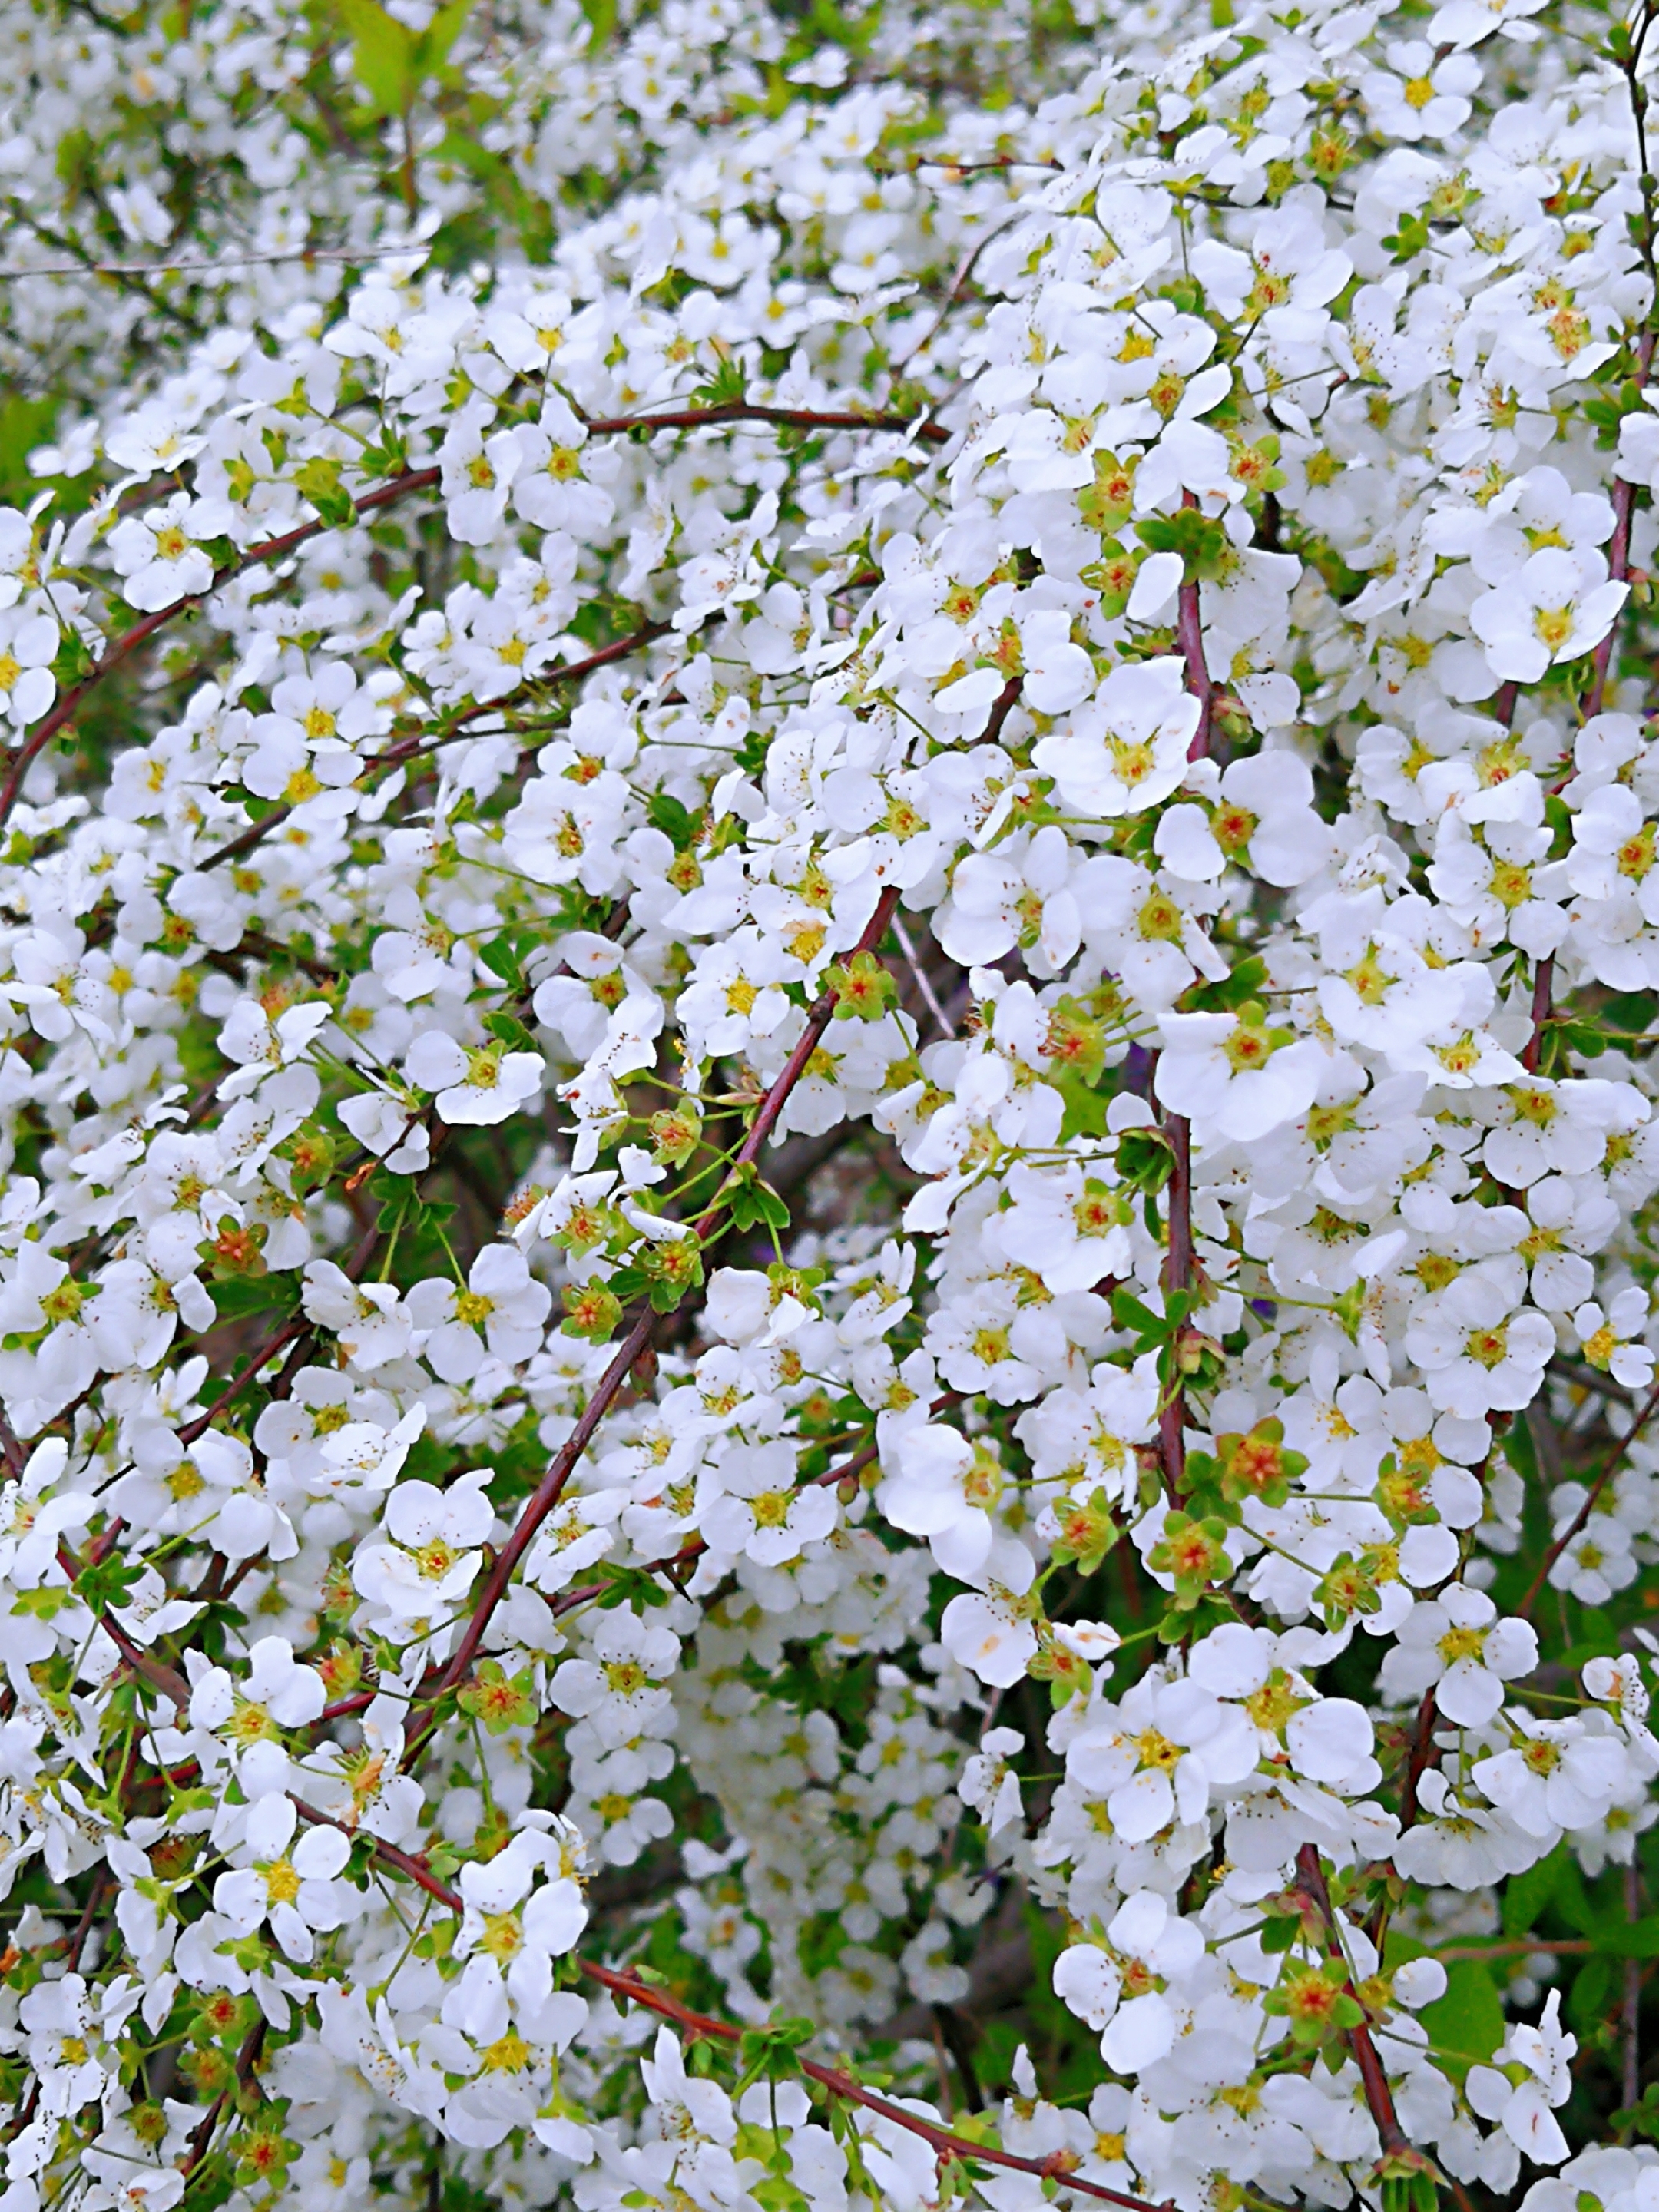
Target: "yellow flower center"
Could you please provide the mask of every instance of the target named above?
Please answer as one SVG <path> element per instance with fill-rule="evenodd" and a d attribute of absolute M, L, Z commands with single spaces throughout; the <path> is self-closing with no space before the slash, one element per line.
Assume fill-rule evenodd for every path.
<path fill-rule="evenodd" d="M 272 1904 L 293 1904 L 298 1897 L 301 1880 L 289 1860 L 281 1859 L 263 1869 L 268 1898 Z"/>
<path fill-rule="evenodd" d="M 1151 1728 L 1132 1741 L 1142 1768 L 1150 1768 L 1166 1772 L 1172 1771 L 1184 1754 L 1182 1747 L 1170 1740 L 1155 1728 Z"/>
<path fill-rule="evenodd" d="M 1483 1656 L 1486 1632 L 1473 1627 L 1464 1626 L 1449 1629 L 1438 1641 L 1437 1650 L 1443 1662 L 1447 1668 L 1466 1660 L 1478 1660 Z"/>

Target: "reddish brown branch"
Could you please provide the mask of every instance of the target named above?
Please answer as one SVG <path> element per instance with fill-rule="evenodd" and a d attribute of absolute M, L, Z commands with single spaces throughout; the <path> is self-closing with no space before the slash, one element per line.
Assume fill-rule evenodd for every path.
<path fill-rule="evenodd" d="M 234 1376 L 209 1408 L 179 1431 L 179 1442 L 186 1447 L 198 1439 L 231 1401 L 278 1352 L 310 1332 L 313 1324 L 301 1315 L 295 1316 L 256 1349 L 241 1371 Z"/>
<path fill-rule="evenodd" d="M 1360 2075 L 1365 2100 L 1378 2134 L 1384 2159 L 1411 2148 L 1399 2122 L 1389 2086 L 1368 2027 L 1362 2021 L 1346 2033 Z M 1312 1902 L 1320 1913 L 1327 1930 L 1330 1960 L 1342 1967 L 1346 1993 L 1359 2004 L 1343 1951 L 1317 1847 L 1310 1843 L 1302 1845 L 1297 1855 L 1297 1887 Z"/>
<path fill-rule="evenodd" d="M 284 555 L 331 526 L 320 518 L 252 547 L 216 575 L 203 592 L 185 596 L 167 607 L 146 615 L 112 644 L 86 677 L 63 696 L 18 750 L 0 794 L 0 825 L 8 817 L 30 765 L 47 744 L 66 726 L 88 695 L 157 631 L 252 566 Z M 374 511 L 412 492 L 436 484 L 441 472 L 434 467 L 409 472 L 352 501 L 358 515 Z"/>
<path fill-rule="evenodd" d="M 1635 487 L 1617 477 L 1612 488 L 1614 523 L 1608 550 L 1608 573 L 1610 580 L 1624 581 L 1628 580 Z M 1585 720 L 1601 713 L 1620 625 L 1617 617 L 1593 653 L 1593 683 L 1583 705 Z M 1638 344 L 1636 383 L 1644 387 L 1651 373 L 1656 335 L 1650 330 L 1644 333 Z"/>
<path fill-rule="evenodd" d="M 1584 1528 L 1603 1491 L 1620 1464 L 1627 1444 L 1635 1438 L 1659 1407 L 1659 1382 L 1656 1382 L 1631 1428 L 1607 1454 L 1589 1486 L 1583 1504 L 1562 1533 L 1548 1546 L 1533 1581 L 1517 1611 L 1520 1618 L 1528 1619 L 1557 1559 Z"/>
<path fill-rule="evenodd" d="M 1191 1220 L 1190 1127 L 1184 1116 L 1170 1114 L 1164 1122 L 1172 1155 L 1172 1170 L 1166 1188 L 1169 1249 L 1162 1273 L 1166 1297 L 1176 1292 L 1190 1293 L 1194 1281 L 1194 1250 Z M 1159 1444 L 1165 1474 L 1172 1497 L 1179 1503 L 1184 1494 L 1186 1404 L 1178 1364 L 1159 1414 Z M 1178 1332 L 1172 1346 L 1172 1357 L 1179 1361 L 1181 1344 Z"/>
<path fill-rule="evenodd" d="M 710 408 L 682 410 L 635 417 L 592 418 L 585 426 L 591 435 L 613 435 L 635 432 L 710 427 L 749 422 L 775 427 L 806 429 L 888 430 L 911 434 L 930 444 L 942 445 L 953 434 L 941 425 L 925 417 L 894 414 L 794 410 L 744 401 L 727 403 Z"/>
<path fill-rule="evenodd" d="M 432 1694 L 440 1695 L 462 1679 L 472 1663 L 486 1627 L 536 1532 L 557 1503 L 572 1472 L 650 1340 L 661 1316 L 647 1306 L 624 1338 L 589 1402 L 518 1520 L 494 1563 L 455 1651 L 439 1676 Z M 833 1018 L 836 1000 L 828 992 L 812 1007 L 801 1037 L 766 1095 L 733 1164 L 734 1174 L 754 1163 Z M 899 900 L 897 889 L 884 890 L 850 958 L 878 947 Z M 726 1216 L 725 1198 L 720 1195 L 692 1228 L 700 1243 L 707 1243 Z"/>
<path fill-rule="evenodd" d="M 1028 2158 L 957 2135 L 866 2087 L 850 2073 L 805 2058 L 798 2060 L 802 2073 L 832 2095 L 860 2106 L 927 2142 L 939 2157 L 985 2164 L 1030 2174 L 1076 2193 L 1134 2212 L 1161 2212 L 1144 2200 L 1080 2177 L 1071 2169 L 1068 2153 L 1058 2153 L 1042 2160 Z M 732 2024 L 692 2010 L 660 1988 L 580 1955 L 574 1961 L 582 1973 L 616 1996 L 640 2005 L 678 2026 L 687 2035 L 731 2043 L 740 2039 L 741 2031 Z"/>
<path fill-rule="evenodd" d="M 800 2071 L 833 2095 L 860 2106 L 928 2142 L 939 2156 L 984 2163 L 1052 2180 L 1063 2188 L 1123 2209 L 1123 2212 L 1161 2212 L 1146 2201 L 1081 2178 L 1071 2171 L 1066 2153 L 1043 2160 L 1029 2159 L 961 2136 L 878 2094 L 846 2071 L 801 2058 Z M 623 2001 L 636 2003 L 680 2027 L 689 2037 L 732 2044 L 740 2041 L 743 2031 L 730 2022 L 692 2010 L 662 1987 L 640 1980 L 635 1973 L 576 1954 L 571 1961 L 581 1973 Z M 370 1838 L 375 1858 L 403 1873 L 458 1917 L 465 1911 L 464 1899 L 416 1857 L 376 1838 Z M 355 1832 L 338 1821 L 296 1799 L 296 1812 L 308 1823 Z"/>
<path fill-rule="evenodd" d="M 1180 585 L 1177 599 L 1177 644 L 1186 665 L 1186 688 L 1200 702 L 1200 719 L 1188 751 L 1190 762 L 1208 757 L 1211 743 L 1214 687 L 1208 672 L 1203 646 L 1199 581 L 1194 578 Z M 1199 502 L 1189 490 L 1182 494 L 1182 507 L 1196 507 Z"/>
<path fill-rule="evenodd" d="M 501 698 L 477 702 L 459 712 L 442 731 L 408 736 L 365 763 L 365 771 L 397 767 L 451 742 L 458 729 L 484 714 L 501 710 L 511 693 Z M 574 663 L 545 672 L 533 681 L 541 685 L 576 681 L 634 653 L 666 633 L 671 625 L 655 621 Z M 295 810 L 290 804 L 278 805 L 197 865 L 202 872 L 242 858 L 279 829 Z"/>

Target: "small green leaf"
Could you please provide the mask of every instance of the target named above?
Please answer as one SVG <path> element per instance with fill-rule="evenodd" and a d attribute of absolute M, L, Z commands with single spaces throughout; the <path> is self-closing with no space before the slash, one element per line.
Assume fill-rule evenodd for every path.
<path fill-rule="evenodd" d="M 416 42 L 414 58 L 415 71 L 417 82 L 441 72 L 470 13 L 473 0 L 450 0 L 450 4 L 439 9 Z"/>
<path fill-rule="evenodd" d="M 490 1035 L 505 1043 L 514 1051 L 534 1053 L 540 1049 L 532 1033 L 521 1020 L 510 1013 L 497 1011 L 490 1013 L 484 1018 L 484 1027 Z"/>
<path fill-rule="evenodd" d="M 1512 1876 L 1504 1887 L 1502 1901 L 1502 1927 L 1506 1936 L 1516 1937 L 1531 1930 L 1555 1894 L 1567 1847 L 1564 1843 L 1528 1870 Z"/>
<path fill-rule="evenodd" d="M 313 506 L 322 520 L 332 526 L 343 526 L 355 519 L 355 503 L 341 483 L 342 465 L 338 458 L 317 456 L 304 462 L 293 476 L 294 485 Z M 364 0 L 364 4 L 372 4 L 372 0 Z"/>
<path fill-rule="evenodd" d="M 1505 2022 L 1501 1998 L 1489 1968 L 1480 1960 L 1455 1960 L 1447 1966 L 1448 1985 L 1445 1994 L 1421 2009 L 1419 2015 L 1437 2051 L 1446 2055 L 1449 2069 L 1461 2076 L 1469 2064 L 1487 2062 L 1504 2036 Z"/>
<path fill-rule="evenodd" d="M 1426 222 L 1420 216 L 1402 211 L 1395 232 L 1384 237 L 1382 243 L 1395 263 L 1405 263 L 1427 249 L 1430 236 Z"/>
<path fill-rule="evenodd" d="M 1540 1479 L 1535 1443 L 1524 1409 L 1514 1416 L 1502 1442 L 1504 1455 L 1516 1472 L 1526 1481 L 1534 1483 Z"/>
<path fill-rule="evenodd" d="M 389 116 L 404 114 L 412 103 L 416 84 L 416 58 L 420 42 L 416 36 L 373 0 L 339 0 L 341 15 L 353 38 L 352 67 L 355 78 L 380 112 Z"/>
<path fill-rule="evenodd" d="M 1614 1029 L 1629 1035 L 1638 1035 L 1646 1030 L 1654 1018 L 1654 1002 L 1651 994 L 1642 992 L 1619 994 L 1607 1000 L 1599 1010 L 1601 1019 Z"/>
<path fill-rule="evenodd" d="M 112 1607 L 124 1604 L 133 1585 L 141 1579 L 144 1571 L 143 1563 L 119 1554 L 112 1554 L 96 1564 L 84 1568 L 76 1579 L 74 1589 L 94 1615 L 100 1616 Z"/>

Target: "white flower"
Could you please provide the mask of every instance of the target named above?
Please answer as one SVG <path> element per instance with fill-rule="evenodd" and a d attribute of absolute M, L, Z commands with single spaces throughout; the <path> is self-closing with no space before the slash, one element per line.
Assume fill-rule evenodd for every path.
<path fill-rule="evenodd" d="M 518 1112 L 541 1088 L 545 1065 L 538 1053 L 506 1051 L 498 1044 L 466 1049 L 441 1029 L 426 1030 L 416 1038 L 404 1059 L 404 1071 L 410 1084 L 434 1094 L 439 1116 L 451 1125 L 491 1126 Z"/>
<path fill-rule="evenodd" d="M 52 666 L 58 648 L 58 625 L 49 613 L 12 605 L 0 614 L 0 709 L 18 730 L 40 718 L 51 708 L 58 690 Z"/>
<path fill-rule="evenodd" d="M 116 526 L 108 540 L 109 555 L 123 580 L 123 591 L 130 605 L 143 611 L 155 611 L 208 590 L 214 579 L 213 563 L 206 550 L 193 543 L 189 533 L 191 501 L 188 494 L 178 493 L 162 506 L 125 519 Z"/>
<path fill-rule="evenodd" d="M 1447 1718 L 1461 1727 L 1480 1728 L 1490 1722 L 1502 1704 L 1504 1681 L 1528 1674 L 1538 1660 L 1538 1641 L 1530 1624 L 1515 1618 L 1499 1618 L 1492 1601 L 1483 1592 L 1455 1583 L 1431 1600 L 1418 1600 L 1400 1629 L 1397 1643 L 1383 1657 L 1382 1684 L 1389 1696 L 1416 1698 L 1432 1687 L 1437 1705 Z"/>
<path fill-rule="evenodd" d="M 1569 2146 L 1551 2108 L 1565 2102 L 1572 2088 L 1571 2062 L 1577 2050 L 1577 2039 L 1559 2027 L 1559 1991 L 1550 1991 L 1540 2027 L 1512 2024 L 1497 2056 L 1498 2064 L 1470 2068 L 1466 2091 L 1472 2108 L 1484 2118 L 1499 2123 L 1517 2148 L 1536 2164 L 1556 2165 L 1567 2156 Z M 1507 2061 L 1525 2072 L 1517 2086 L 1499 2066 Z"/>
<path fill-rule="evenodd" d="M 988 964 L 1018 945 L 1028 954 L 1039 954 L 1050 973 L 1062 969 L 1077 951 L 1081 934 L 1080 914 L 1072 885 L 1073 859 L 1064 832 L 1051 823 L 1030 836 L 1018 832 L 991 852 L 969 854 L 956 868 L 949 904 L 935 917 L 935 935 L 950 957 L 969 966 Z"/>
<path fill-rule="evenodd" d="M 1204 1955 L 1204 1937 L 1197 1927 L 1172 1911 L 1165 1898 L 1144 1889 L 1127 1897 L 1107 1928 L 1106 1939 L 1113 1957 L 1078 1946 L 1062 1954 L 1054 1966 L 1054 1991 L 1092 2027 L 1102 2027 L 1101 2054 L 1115 2072 L 1133 2075 L 1168 2053 L 1178 2033 L 1176 2016 L 1160 1984 L 1187 1976 Z"/>
<path fill-rule="evenodd" d="M 1553 544 L 1533 553 L 1500 586 L 1475 599 L 1469 614 L 1470 624 L 1486 647 L 1488 664 L 1498 679 L 1535 683 L 1551 665 L 1577 658 L 1595 647 L 1607 633 L 1629 593 L 1626 583 L 1607 578 L 1606 561 L 1591 550 L 1574 553 Z"/>
<path fill-rule="evenodd" d="M 287 1957 L 307 1964 L 315 1954 L 313 1935 L 337 1928 L 355 1914 L 358 1893 L 336 1880 L 349 1858 L 350 1840 L 334 1826 L 317 1826 L 278 1856 L 222 1874 L 214 1885 L 213 1905 L 240 1936 L 252 1935 L 267 1921 Z M 289 1837 L 297 1819 L 291 1799 L 279 1799 Z M 273 1839 L 266 1838 L 263 1847 L 270 1851 Z"/>
<path fill-rule="evenodd" d="M 620 1746 L 643 1734 L 665 1734 L 672 1725 L 672 1696 L 664 1683 L 679 1659 L 680 1640 L 672 1631 L 621 1608 L 605 1613 L 588 1632 L 591 1657 L 569 1658 L 561 1663 L 550 1685 L 549 1695 L 558 1709 L 588 1722 L 602 1745 Z"/>
<path fill-rule="evenodd" d="M 477 1469 L 441 1491 L 423 1480 L 402 1483 L 391 1492 L 383 1520 L 389 1542 L 372 1543 L 360 1551 L 352 1565 L 353 1580 L 362 1594 L 398 1621 L 418 1622 L 451 1611 L 467 1593 L 481 1564 L 480 1545 L 493 1524 L 494 1512 L 485 1492 L 489 1472 Z"/>
<path fill-rule="evenodd" d="M 1296 1040 L 1288 1031 L 1268 1029 L 1260 1004 L 1247 1006 L 1237 1015 L 1165 1012 L 1159 1022 L 1164 1047 L 1157 1069 L 1156 1092 L 1164 1104 L 1220 1135 L 1246 1140 L 1258 1139 L 1307 1112 L 1316 1095 L 1328 1056 L 1313 1040 Z"/>
<path fill-rule="evenodd" d="M 1037 1651 L 1038 1641 L 1029 1611 L 1017 1593 L 994 1583 L 985 1591 L 965 1592 L 951 1599 L 945 1610 L 940 1630 L 941 1639 L 952 1658 L 975 1673 L 981 1681 L 995 1687 L 1006 1687 L 1023 1678 L 1027 1662 Z"/>
<path fill-rule="evenodd" d="M 337 1109 L 341 1122 L 366 1150 L 384 1159 L 389 1171 L 395 1174 L 420 1174 L 430 1162 L 430 1143 L 422 1117 L 426 1110 L 418 1098 L 376 1088 L 343 1100 Z"/>
<path fill-rule="evenodd" d="M 1478 1761 L 1472 1769 L 1474 1780 L 1490 1798 L 1529 1833 L 1553 1840 L 1561 1828 L 1586 1828 L 1598 1820 L 1626 1780 L 1627 1764 L 1622 1744 L 1614 1735 L 1590 1735 L 1580 1720 L 1542 1721 L 1518 1711 L 1509 1717 L 1515 1734 L 1510 1750 Z"/>
<path fill-rule="evenodd" d="M 278 1636 L 259 1638 L 251 1648 L 247 1672 L 234 1674 L 223 1666 L 205 1669 L 193 1685 L 190 1709 L 191 1724 L 222 1733 L 232 1744 L 246 1747 L 273 1740 L 279 1730 L 296 1728 L 315 1719 L 323 1709 L 325 1694 L 321 1679 L 313 1669 L 297 1663 L 290 1644 Z"/>
<path fill-rule="evenodd" d="M 461 408 L 446 434 L 439 455 L 450 534 L 462 544 L 482 545 L 491 543 L 504 514 L 513 475 L 520 459 L 520 449 L 512 432 L 504 430 L 487 437 L 485 434 L 496 411 L 487 401 L 477 398 Z"/>
<path fill-rule="evenodd" d="M 1091 1715 L 1066 1747 L 1067 1778 L 1104 1802 L 1114 1829 L 1127 1843 L 1145 1841 L 1175 1820 L 1188 1825 L 1204 1819 L 1212 1786 L 1239 1783 L 1254 1770 L 1259 1757 L 1255 1730 L 1237 1706 L 1222 1702 L 1196 1681 L 1142 1679 L 1117 1707 L 1107 1706 Z"/>
<path fill-rule="evenodd" d="M 1286 887 L 1304 882 L 1326 865 L 1331 852 L 1330 834 L 1314 808 L 1312 775 L 1300 757 L 1284 750 L 1261 752 L 1229 764 L 1218 781 L 1196 769 L 1187 776 L 1188 787 L 1202 791 L 1209 807 L 1182 801 L 1161 814 L 1153 848 L 1170 872 L 1193 881 L 1213 881 L 1230 866 L 1243 866 L 1268 883 Z"/>
<path fill-rule="evenodd" d="M 1610 1373 L 1615 1381 L 1632 1390 L 1645 1391 L 1654 1377 L 1654 1353 L 1644 1345 L 1630 1342 L 1647 1324 L 1649 1308 L 1648 1293 L 1633 1285 L 1613 1297 L 1606 1312 L 1597 1302 L 1589 1301 L 1572 1314 L 1572 1323 L 1581 1338 L 1584 1358 L 1593 1366 Z"/>
<path fill-rule="evenodd" d="M 568 532 L 581 543 L 590 543 L 610 525 L 615 512 L 614 500 L 605 486 L 616 478 L 617 458 L 602 447 L 589 448 L 587 429 L 558 393 L 548 393 L 538 423 L 522 425 L 512 434 L 515 453 L 511 473 L 513 507 L 526 520 L 543 528 Z"/>
<path fill-rule="evenodd" d="M 1374 130 L 1386 137 L 1412 140 L 1421 138 L 1443 139 L 1459 129 L 1468 117 L 1471 105 L 1468 96 L 1480 83 L 1480 70 L 1471 57 L 1454 52 L 1437 61 L 1435 48 L 1421 40 L 1391 43 L 1385 50 L 1390 70 L 1374 71 L 1363 78 L 1360 88 Z"/>
<path fill-rule="evenodd" d="M 1178 659 L 1164 657 L 1114 670 L 1101 685 L 1092 704 L 1073 713 L 1071 734 L 1044 738 L 1032 756 L 1040 771 L 1054 778 L 1060 795 L 1068 805 L 1085 814 L 1108 818 L 1155 805 L 1177 788 L 1186 770 L 1188 748 L 1200 722 L 1200 702 L 1186 690 L 1184 666 Z"/>
<path fill-rule="evenodd" d="M 539 1347 L 551 1304 L 551 1291 L 532 1278 L 523 1255 L 515 1246 L 501 1243 L 487 1245 L 473 1262 L 465 1287 L 434 1278 L 414 1285 L 407 1304 L 413 1328 L 426 1334 L 421 1354 L 444 1381 L 465 1382 L 477 1374 L 487 1356 L 515 1365 Z"/>
<path fill-rule="evenodd" d="M 1023 1816 L 1020 1779 L 1009 1763 L 1010 1757 L 1024 1748 L 1024 1738 L 1017 1729 L 1000 1728 L 990 1729 L 981 1740 L 979 1750 L 968 1758 L 957 1790 L 965 1802 L 980 1814 L 990 1838 L 1020 1822 Z"/>
<path fill-rule="evenodd" d="M 812 1484 L 796 1487 L 795 1450 L 791 1443 L 781 1442 L 733 1448 L 724 1455 L 716 1470 L 720 1489 L 702 1516 L 702 1531 L 713 1551 L 730 1555 L 744 1554 L 764 1565 L 775 1566 L 799 1557 L 804 1547 L 828 1537 L 838 1517 L 834 1491 Z"/>
<path fill-rule="evenodd" d="M 1003 1478 L 994 1449 L 978 1449 L 956 1431 L 937 1424 L 896 1430 L 883 1455 L 884 1469 L 894 1466 L 878 1487 L 877 1504 L 892 1526 L 927 1538 L 939 1565 L 960 1581 L 976 1581 L 991 1556 L 997 1528 L 991 1514 L 1002 1492 Z"/>
<path fill-rule="evenodd" d="M 1079 1164 L 1054 1175 L 1043 1173 L 1022 1163 L 1012 1169 L 1007 1187 L 1014 1205 L 997 1219 L 995 1233 L 1007 1255 L 1035 1272 L 1055 1293 L 1090 1290 L 1107 1276 L 1126 1276 L 1131 1270 L 1132 1242 L 1127 1224 L 1133 1214 L 1128 1200 Z"/>
<path fill-rule="evenodd" d="M 1425 1384 L 1432 1404 L 1467 1419 L 1478 1419 L 1492 1410 L 1517 1410 L 1528 1405 L 1537 1393 L 1545 1367 L 1555 1351 L 1555 1332 L 1545 1316 L 1528 1308 L 1515 1311 L 1503 1285 L 1492 1276 L 1472 1268 L 1413 1313 L 1407 1334 L 1407 1350 L 1425 1370 Z"/>
<path fill-rule="evenodd" d="M 357 1367 L 368 1370 L 398 1358 L 409 1349 L 412 1326 L 410 1314 L 394 1285 L 384 1283 L 356 1284 L 333 1261 L 313 1260 L 305 1268 L 302 1307 L 308 1319 L 337 1335 L 343 1350 Z"/>

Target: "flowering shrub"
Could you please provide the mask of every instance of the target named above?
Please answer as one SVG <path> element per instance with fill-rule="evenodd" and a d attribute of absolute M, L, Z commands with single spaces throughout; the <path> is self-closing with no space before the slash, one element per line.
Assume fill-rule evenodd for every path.
<path fill-rule="evenodd" d="M 542 2206 L 690 2212 L 1324 2207 L 1650 2212 L 1659 2198 L 1659 2083 L 1644 2066 L 1646 1964 L 1659 1954 L 1648 1613 L 1658 1603 L 1659 793 L 1655 211 L 1646 133 L 1650 19 L 1583 0 L 1241 0 L 769 9 L 759 1 L 212 3 L 123 16 L 42 0 L 8 11 L 0 526 L 0 2212 Z"/>

